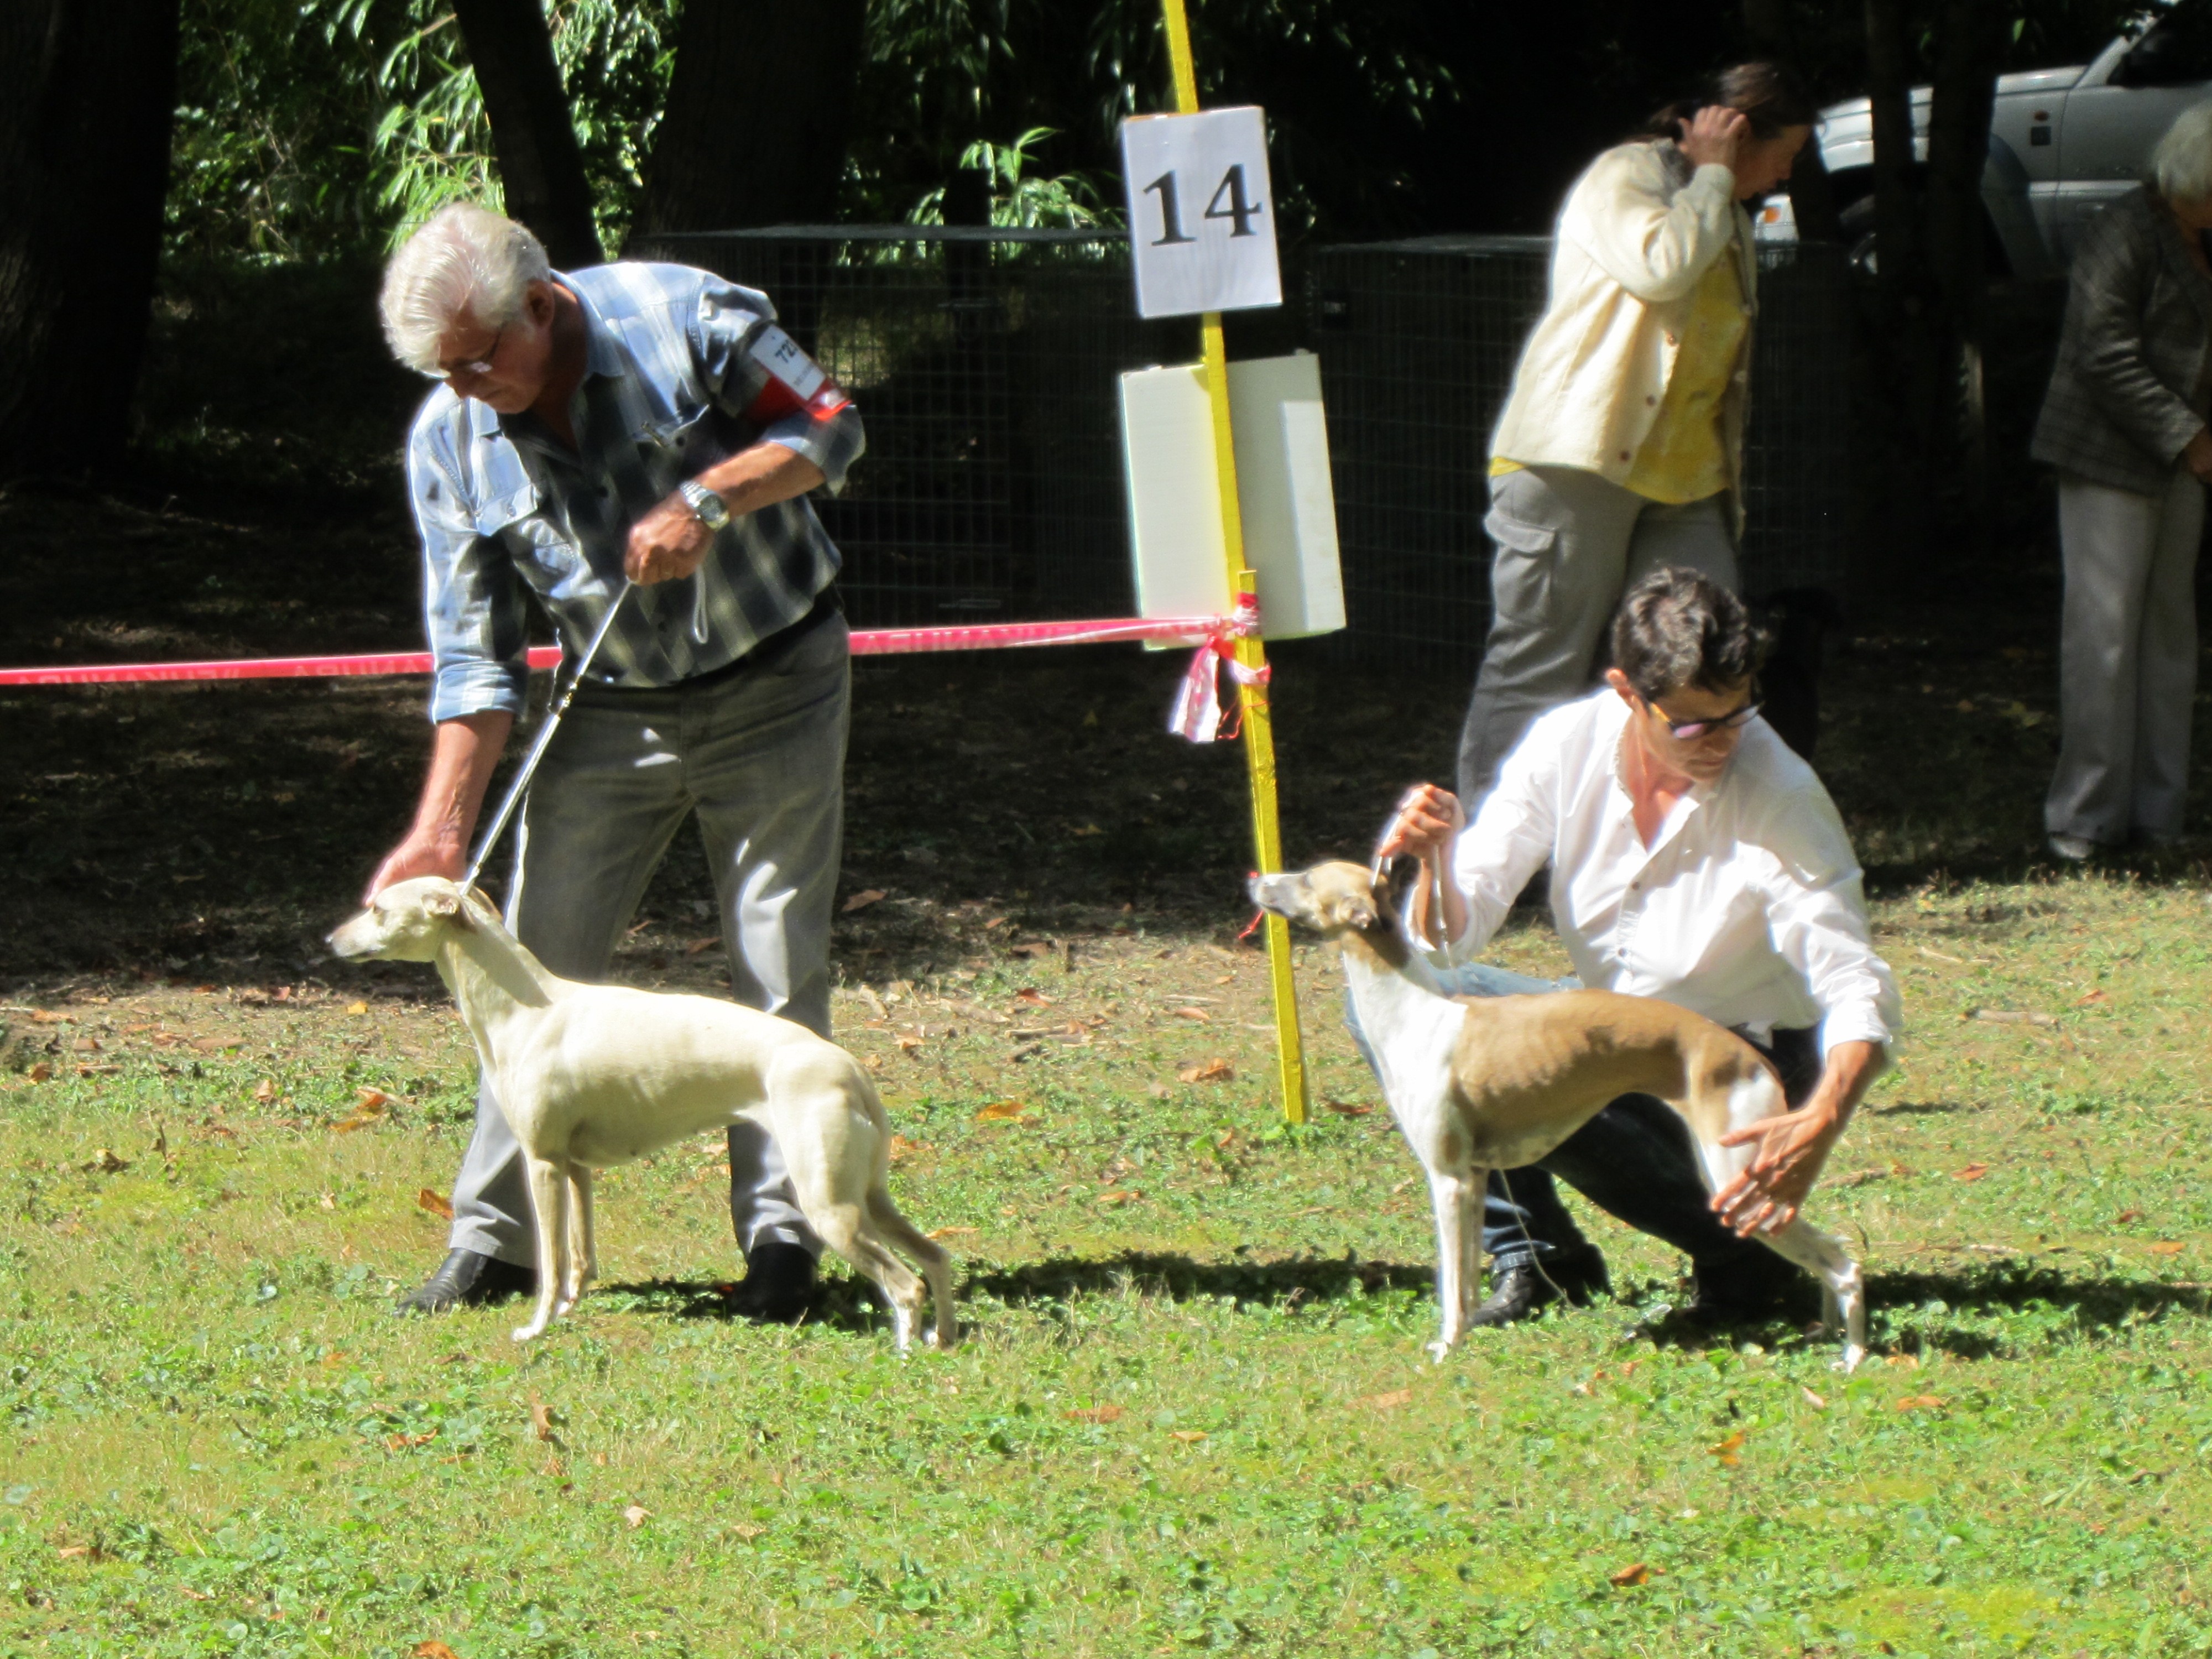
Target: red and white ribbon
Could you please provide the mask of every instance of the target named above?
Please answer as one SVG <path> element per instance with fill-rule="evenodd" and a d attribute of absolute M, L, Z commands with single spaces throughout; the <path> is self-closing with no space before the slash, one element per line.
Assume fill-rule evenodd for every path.
<path fill-rule="evenodd" d="M 1193 743 L 1204 744 L 1237 736 L 1241 728 L 1241 702 L 1238 723 L 1225 733 L 1222 729 L 1222 702 L 1219 690 L 1219 672 L 1224 667 L 1237 685 L 1265 685 L 1272 676 L 1269 665 L 1249 666 L 1236 659 L 1235 641 L 1258 632 L 1259 617 L 1256 601 L 1251 595 L 1243 595 L 1235 611 L 1195 653 L 1181 684 L 1169 721 L 1169 730 Z"/>
<path fill-rule="evenodd" d="M 1144 641 L 1174 643 L 1223 636 L 1224 630 L 1242 631 L 1237 618 L 1214 616 L 1146 619 L 1119 618 L 855 631 L 850 636 L 851 654 L 861 656 Z M 430 653 L 418 652 L 256 659 L 0 668 L 0 687 L 428 674 L 434 664 Z M 558 646 L 531 647 L 527 659 L 532 669 L 550 669 L 562 660 Z"/>

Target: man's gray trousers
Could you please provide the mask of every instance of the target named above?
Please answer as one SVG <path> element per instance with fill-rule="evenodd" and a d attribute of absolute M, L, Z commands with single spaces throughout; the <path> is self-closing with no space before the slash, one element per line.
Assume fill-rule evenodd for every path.
<path fill-rule="evenodd" d="M 840 860 L 843 771 L 849 704 L 848 633 L 842 617 L 827 611 L 770 640 L 733 669 L 669 690 L 623 691 L 585 685 L 542 762 L 525 803 L 508 926 L 553 972 L 586 982 L 602 979 L 658 863 L 686 816 L 696 811 L 714 882 L 737 1000 L 829 1035 L 829 928 Z M 524 1162 L 487 1081 L 478 1096 L 475 1131 L 454 1185 L 452 1247 L 533 1266 L 533 1231 Z M 728 1130 L 732 1217 L 741 1250 L 771 1241 L 800 1245 L 818 1255 L 822 1246 L 805 1226 L 773 1139 L 749 1122 Z"/>

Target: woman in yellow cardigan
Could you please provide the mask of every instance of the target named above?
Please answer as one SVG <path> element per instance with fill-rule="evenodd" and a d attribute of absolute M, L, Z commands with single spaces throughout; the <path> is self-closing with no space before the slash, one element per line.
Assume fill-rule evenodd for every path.
<path fill-rule="evenodd" d="M 1750 219 L 1743 206 L 1784 181 L 1809 134 L 1812 113 L 1774 64 L 1747 64 L 1721 73 L 1710 101 L 1662 110 L 1643 137 L 1601 154 L 1571 190 L 1558 223 L 1547 310 L 1528 340 L 1491 447 L 1493 623 L 1462 735 L 1457 783 L 1470 814 L 1531 720 L 1589 690 L 1603 630 L 1629 585 L 1667 565 L 1692 567 L 1733 591 L 1738 585 L 1735 539 L 1741 520 L 1741 442 L 1757 270 Z"/>

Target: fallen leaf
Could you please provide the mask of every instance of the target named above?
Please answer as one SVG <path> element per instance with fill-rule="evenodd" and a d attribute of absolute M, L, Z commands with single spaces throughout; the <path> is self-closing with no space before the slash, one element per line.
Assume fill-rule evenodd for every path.
<path fill-rule="evenodd" d="M 1110 1191 L 1102 1194 L 1097 1200 L 1102 1205 L 1119 1205 L 1139 1200 L 1142 1196 L 1141 1191 L 1131 1189 Z"/>
<path fill-rule="evenodd" d="M 102 1147 L 95 1149 L 93 1158 L 82 1167 L 88 1170 L 95 1170 L 106 1173 L 118 1173 L 131 1168 L 130 1162 L 118 1157 L 112 1150 Z"/>
<path fill-rule="evenodd" d="M 2114 1225 L 2123 1225 L 2142 1219 L 2142 1212 L 2135 1209 L 2128 1209 L 2118 1213 L 2114 1218 Z"/>
<path fill-rule="evenodd" d="M 1893 1409 L 1901 1412 L 1923 1409 L 1940 1409 L 1947 1403 L 1942 1398 L 1930 1394 L 1901 1397 L 1895 1401 Z"/>
<path fill-rule="evenodd" d="M 1809 1388 L 1801 1386 L 1801 1392 L 1803 1397 L 1814 1409 L 1825 1411 L 1827 1407 L 1827 1402 L 1822 1395 Z"/>
<path fill-rule="evenodd" d="M 633 1502 L 621 1511 L 623 1517 L 629 1528 L 634 1530 L 640 1527 L 651 1512 Z"/>
<path fill-rule="evenodd" d="M 1893 1171 L 1877 1168 L 1873 1168 L 1827 1178 L 1824 1184 L 1832 1188 L 1844 1188 L 1887 1178 Z"/>
<path fill-rule="evenodd" d="M 1215 1059 L 1180 1069 L 1177 1073 L 1178 1081 L 1187 1083 L 1232 1081 L 1235 1078 L 1234 1067 L 1224 1059 Z"/>
<path fill-rule="evenodd" d="M 42 1061 L 32 1066 L 27 1073 L 28 1080 L 34 1084 L 42 1084 L 51 1080 L 53 1075 L 53 1067 L 48 1063 Z"/>
<path fill-rule="evenodd" d="M 1067 1419 L 1097 1424 L 1111 1423 L 1119 1419 L 1126 1413 L 1124 1408 L 1117 1405 L 1108 1404 L 1087 1408 L 1074 1408 L 1065 1411 L 1063 1414 Z"/>
<path fill-rule="evenodd" d="M 2150 1244 L 2148 1248 L 2150 1253 L 2157 1255 L 2172 1257 L 2179 1255 L 2185 1248 L 2182 1243 L 2175 1242 L 2160 1242 Z"/>
<path fill-rule="evenodd" d="M 756 1523 L 741 1523 L 729 1529 L 740 1538 L 748 1541 L 767 1531 L 765 1527 Z"/>
<path fill-rule="evenodd" d="M 418 1191 L 417 1200 L 418 1207 L 447 1220 L 453 1219 L 454 1213 L 451 1204 L 446 1197 L 434 1190 L 426 1188 Z"/>
<path fill-rule="evenodd" d="M 926 1144 L 914 1141 L 901 1134 L 893 1133 L 888 1146 L 889 1161 L 895 1165 L 902 1162 L 917 1152 L 927 1149 Z"/>
<path fill-rule="evenodd" d="M 1643 1585 L 1648 1582 L 1650 1576 L 1650 1570 L 1648 1564 L 1640 1561 L 1620 1569 L 1607 1576 L 1609 1583 L 1617 1588 L 1627 1588 Z"/>
<path fill-rule="evenodd" d="M 554 1442 L 556 1438 L 552 1409 L 542 1401 L 533 1399 L 529 1407 L 530 1417 L 536 1437 L 542 1442 Z"/>
<path fill-rule="evenodd" d="M 1890 1354 L 1884 1362 L 1890 1366 L 1913 1369 L 1919 1369 L 1920 1362 L 1917 1355 L 1909 1352 Z"/>
<path fill-rule="evenodd" d="M 426 1640 L 417 1644 L 411 1651 L 411 1659 L 459 1659 L 448 1645 L 440 1641 Z"/>
<path fill-rule="evenodd" d="M 884 890 L 869 889 L 850 895 L 841 907 L 841 914 L 850 914 L 871 906 L 884 899 L 888 896 Z"/>
<path fill-rule="evenodd" d="M 933 1241 L 941 1241 L 953 1237 L 975 1236 L 978 1230 L 972 1226 L 943 1226 L 928 1231 L 925 1236 Z"/>
<path fill-rule="evenodd" d="M 97 1546 L 88 1545 L 60 1546 L 58 1555 L 61 1559 L 80 1559 L 96 1563 L 106 1559 L 104 1553 Z"/>
<path fill-rule="evenodd" d="M 2093 990 L 2077 1000 L 2076 1006 L 2089 1006 L 2101 1003 L 2109 1000 L 2107 993 L 2100 988 Z"/>
<path fill-rule="evenodd" d="M 179 1592 L 190 1599 L 198 1601 L 209 1601 L 217 1599 L 213 1593 L 202 1591 L 189 1585 L 179 1584 L 176 1587 Z"/>
<path fill-rule="evenodd" d="M 1954 1179 L 1966 1182 L 1978 1181 L 1990 1173 L 1990 1166 L 1982 1163 L 1972 1163 L 1955 1173 Z"/>
<path fill-rule="evenodd" d="M 1212 1015 L 1196 1007 L 1184 1006 L 1170 1011 L 1172 1017 L 1190 1020 L 1198 1023 L 1212 1023 Z"/>
<path fill-rule="evenodd" d="M 688 956 L 696 956 L 714 948 L 721 943 L 720 936 L 708 936 L 692 941 L 684 946 L 684 953 Z"/>
<path fill-rule="evenodd" d="M 1147 1085 L 1147 1092 L 1153 1098 L 1164 1100 L 1170 1097 L 1173 1092 L 1172 1089 L 1165 1083 L 1156 1081 Z"/>
<path fill-rule="evenodd" d="M 319 1195 L 319 1205 L 323 1211 L 334 1212 L 337 1208 L 334 1193 L 325 1190 Z"/>
<path fill-rule="evenodd" d="M 388 1449 L 394 1451 L 403 1451 L 426 1444 L 436 1438 L 437 1431 L 434 1431 L 414 1435 L 395 1434 L 387 1437 L 386 1442 Z"/>
<path fill-rule="evenodd" d="M 1193 1430 L 1170 1430 L 1170 1437 L 1186 1443 L 1194 1443 L 1204 1441 L 1207 1437 L 1206 1431 Z"/>
<path fill-rule="evenodd" d="M 923 1039 L 914 1035 L 902 1033 L 895 1036 L 895 1042 L 902 1053 L 911 1054 L 923 1046 Z"/>
<path fill-rule="evenodd" d="M 1019 957 L 1034 958 L 1049 954 L 1054 947 L 1048 942 L 1034 941 L 1013 945 L 1009 947 L 1010 954 Z"/>
<path fill-rule="evenodd" d="M 48 1024 L 71 1023 L 70 1017 L 42 1010 L 32 1010 L 30 1017 L 33 1024 Z"/>
<path fill-rule="evenodd" d="M 1747 1437 L 1743 1431 L 1738 1431 L 1722 1442 L 1707 1448 L 1707 1452 L 1723 1466 L 1735 1467 L 1741 1462 L 1739 1454 Z"/>
<path fill-rule="evenodd" d="M 358 1016 L 366 1014 L 368 1011 L 367 1002 L 361 1000 L 357 1000 L 348 1005 L 345 1012 L 349 1015 Z"/>
<path fill-rule="evenodd" d="M 1351 1117 L 1357 1117 L 1370 1115 L 1375 1109 L 1371 1104 L 1346 1103 L 1332 1097 L 1324 1097 L 1323 1104 L 1328 1109 L 1338 1115 Z"/>
<path fill-rule="evenodd" d="M 975 1121 L 1007 1121 L 1017 1122 L 1024 1121 L 1026 1109 L 1024 1103 L 1017 1100 L 1008 1099 L 989 1103 L 977 1110 L 974 1116 Z"/>
<path fill-rule="evenodd" d="M 272 1080 L 264 1079 L 253 1091 L 253 1097 L 256 1101 L 265 1104 L 274 1101 L 277 1096 L 277 1091 Z"/>
<path fill-rule="evenodd" d="M 2060 1023 L 2056 1017 L 2042 1012 L 1978 1008 L 1970 1012 L 1968 1018 L 1986 1023 L 2027 1024 L 2039 1027 L 2055 1027 Z"/>
<path fill-rule="evenodd" d="M 1044 1006 L 1052 1004 L 1055 1000 L 1040 991 L 1027 987 L 1015 992 L 1014 1001 L 1034 1006 Z"/>
<path fill-rule="evenodd" d="M 1389 1411 L 1409 1404 L 1412 1397 L 1410 1387 L 1359 1398 L 1352 1402 L 1354 1406 L 1370 1410 Z"/>
<path fill-rule="evenodd" d="M 332 1123 L 331 1127 L 334 1133 L 343 1134 L 354 1133 L 387 1119 L 392 1101 L 389 1096 L 373 1087 L 358 1089 L 356 1105 L 347 1117 Z"/>

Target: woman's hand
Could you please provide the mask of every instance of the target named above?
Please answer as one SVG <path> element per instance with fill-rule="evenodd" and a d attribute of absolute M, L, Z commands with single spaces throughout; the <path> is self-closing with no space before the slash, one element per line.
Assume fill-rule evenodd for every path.
<path fill-rule="evenodd" d="M 1382 860 L 1408 854 L 1433 863 L 1442 859 L 1467 822 L 1456 796 L 1425 782 L 1411 788 L 1385 830 L 1376 855 Z"/>
<path fill-rule="evenodd" d="M 1749 121 L 1741 112 L 1717 104 L 1701 106 L 1682 126 L 1683 134 L 1678 148 L 1697 167 L 1717 165 L 1735 170 L 1741 149 L 1750 131 Z"/>
<path fill-rule="evenodd" d="M 2185 447 L 2181 455 L 2181 462 L 2201 481 L 2212 484 L 2212 430 L 2201 428 Z"/>

